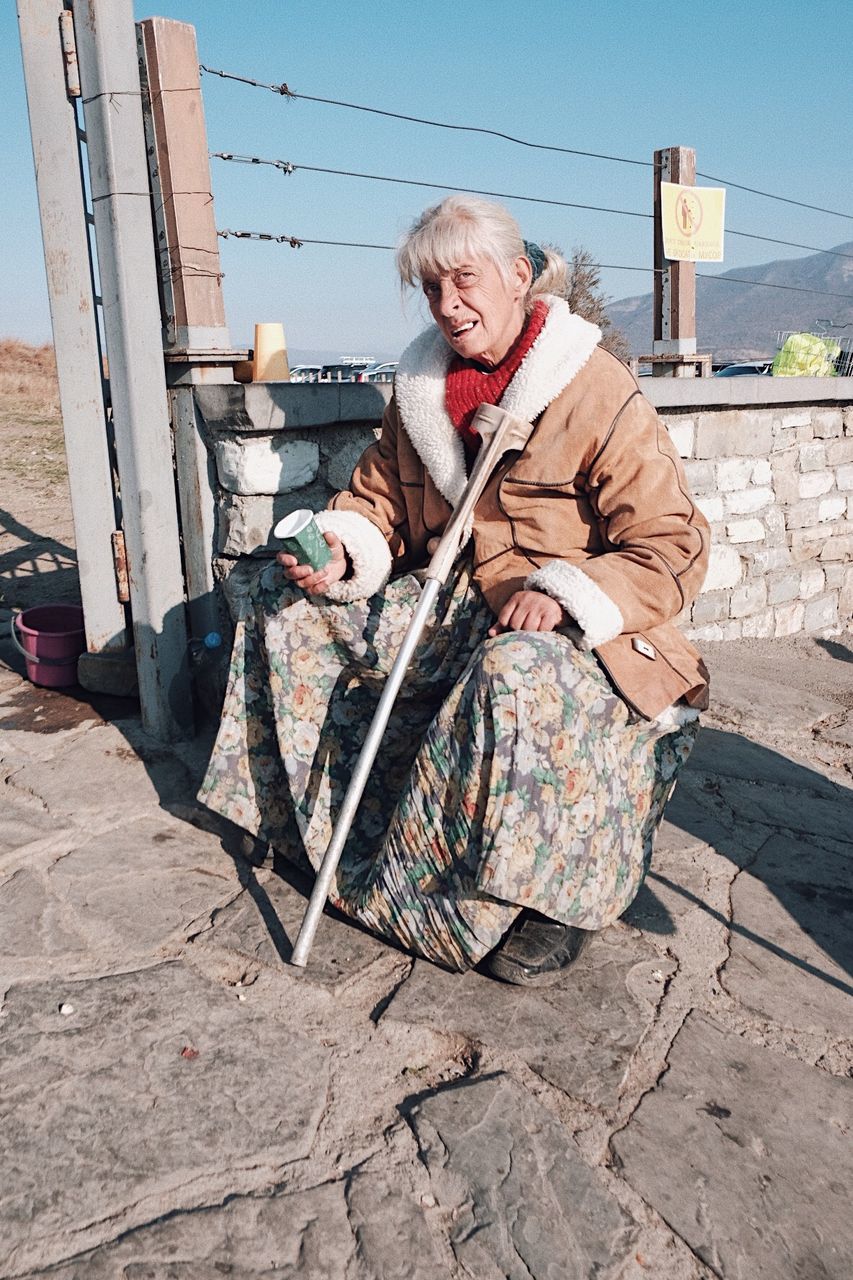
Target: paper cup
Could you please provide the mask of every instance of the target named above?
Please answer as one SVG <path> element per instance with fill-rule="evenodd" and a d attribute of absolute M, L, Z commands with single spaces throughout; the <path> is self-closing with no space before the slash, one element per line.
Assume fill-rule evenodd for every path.
<path fill-rule="evenodd" d="M 289 381 L 289 367 L 283 325 L 279 323 L 255 324 L 254 356 L 253 361 L 253 381 Z"/>
<path fill-rule="evenodd" d="M 273 536 L 281 541 L 285 551 L 295 556 L 300 564 L 308 564 L 317 571 L 329 563 L 332 557 L 331 551 L 316 523 L 312 511 L 305 509 L 300 509 L 288 515 L 278 522 L 273 531 Z"/>

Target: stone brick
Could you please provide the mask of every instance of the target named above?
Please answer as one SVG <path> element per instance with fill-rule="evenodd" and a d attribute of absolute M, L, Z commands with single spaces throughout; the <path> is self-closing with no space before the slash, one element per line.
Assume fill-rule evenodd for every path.
<path fill-rule="evenodd" d="M 781 503 L 793 503 L 799 500 L 799 473 L 797 469 L 797 458 L 795 450 L 790 450 L 774 457 L 772 461 L 773 486 L 777 500 Z"/>
<path fill-rule="evenodd" d="M 798 487 L 799 499 L 807 499 L 823 495 L 832 489 L 835 479 L 833 472 L 829 471 L 810 471 L 800 476 Z"/>
<path fill-rule="evenodd" d="M 666 419 L 666 426 L 673 444 L 681 457 L 687 459 L 692 457 L 696 431 L 693 419 L 672 420 Z"/>
<path fill-rule="evenodd" d="M 217 439 L 213 448 L 219 481 L 223 488 L 232 493 L 247 496 L 285 494 L 301 488 L 315 481 L 319 467 L 319 448 L 317 444 L 280 435 L 269 437 Z"/>
<path fill-rule="evenodd" d="M 802 599 L 808 600 L 818 595 L 824 590 L 826 583 L 826 576 L 824 570 L 816 564 L 802 571 L 800 586 L 800 595 Z"/>
<path fill-rule="evenodd" d="M 836 475 L 836 481 L 837 487 L 840 491 L 845 492 L 853 490 L 853 463 L 844 465 L 838 467 Z"/>
<path fill-rule="evenodd" d="M 715 468 L 715 464 L 709 460 L 697 461 L 685 461 L 684 467 L 688 485 L 692 493 L 703 493 L 716 490 Z"/>
<path fill-rule="evenodd" d="M 709 495 L 705 496 L 696 496 L 694 500 L 697 506 L 704 515 L 710 524 L 711 523 L 722 521 L 724 516 L 724 505 L 722 497 L 715 495 Z"/>
<path fill-rule="evenodd" d="M 786 545 L 786 531 L 785 516 L 783 508 L 777 504 L 766 509 L 762 516 L 770 544 Z"/>
<path fill-rule="evenodd" d="M 292 494 L 276 495 L 244 496 L 229 494 L 218 508 L 218 548 L 221 555 L 233 557 L 264 552 L 271 555 L 275 551 L 272 530 L 280 518 L 299 508 L 324 509 L 332 491 L 319 481 Z"/>
<path fill-rule="evenodd" d="M 766 536 L 765 528 L 761 521 L 757 519 L 731 522 L 726 525 L 726 534 L 730 542 L 734 544 L 763 541 Z"/>
<path fill-rule="evenodd" d="M 695 455 L 699 458 L 711 458 L 766 455 L 770 451 L 772 444 L 772 417 L 767 410 L 734 410 L 718 412 L 705 412 L 698 415 L 697 420 Z"/>
<path fill-rule="evenodd" d="M 800 570 L 793 570 L 771 578 L 768 585 L 768 600 L 771 605 L 777 605 L 797 598 L 799 594 L 801 575 Z"/>
<path fill-rule="evenodd" d="M 694 626 L 700 626 L 729 618 L 729 609 L 730 597 L 728 591 L 713 591 L 699 596 L 692 606 L 690 621 Z"/>
<path fill-rule="evenodd" d="M 805 444 L 811 442 L 814 437 L 814 430 L 811 424 L 799 427 L 792 433 L 798 444 Z"/>
<path fill-rule="evenodd" d="M 750 563 L 749 576 L 763 574 L 787 568 L 791 563 L 791 555 L 788 546 L 782 547 L 767 547 L 748 553 L 750 557 Z"/>
<path fill-rule="evenodd" d="M 831 440 L 826 443 L 826 460 L 828 466 L 837 466 L 853 462 L 853 435 L 845 438 Z"/>
<path fill-rule="evenodd" d="M 840 561 L 853 560 L 853 536 L 841 535 L 843 536 L 831 536 L 826 539 L 819 551 L 820 561 Z"/>
<path fill-rule="evenodd" d="M 323 473 L 327 482 L 333 490 L 340 491 L 349 487 L 354 467 L 367 447 L 375 442 L 371 430 L 362 428 L 351 432 L 348 438 L 327 455 L 323 449 Z"/>
<path fill-rule="evenodd" d="M 709 566 L 702 590 L 703 594 L 711 591 L 734 587 L 741 579 L 742 568 L 740 554 L 732 547 L 721 544 L 713 544 L 710 550 Z"/>
<path fill-rule="evenodd" d="M 725 507 L 728 514 L 751 514 L 762 510 L 774 502 L 774 493 L 770 488 L 752 487 L 746 489 L 738 490 L 727 494 L 725 500 Z"/>
<path fill-rule="evenodd" d="M 710 624 L 706 626 L 691 629 L 687 633 L 690 639 L 697 642 L 706 642 L 729 641 L 741 638 L 742 634 L 742 622 L 738 621 L 724 621 Z"/>
<path fill-rule="evenodd" d="M 841 409 L 831 409 L 812 410 L 811 421 L 815 437 L 821 439 L 837 438 L 842 436 L 842 414 Z"/>
<path fill-rule="evenodd" d="M 715 623 L 703 627 L 693 628 L 689 629 L 686 634 L 689 639 L 695 642 L 715 642 L 722 641 L 724 637 L 723 629 L 719 623 Z"/>
<path fill-rule="evenodd" d="M 818 521 L 818 503 L 816 499 L 795 503 L 786 509 L 785 514 L 786 525 L 790 529 L 801 529 L 816 525 Z"/>
<path fill-rule="evenodd" d="M 798 633 L 803 629 L 803 622 L 805 611 L 805 605 L 801 602 L 795 602 L 778 608 L 776 612 L 775 631 L 775 637 L 782 637 Z"/>
<path fill-rule="evenodd" d="M 755 464 L 750 477 L 753 484 L 760 485 L 769 485 L 772 481 L 772 468 L 769 459 L 759 459 Z"/>
<path fill-rule="evenodd" d="M 817 557 L 828 542 L 825 529 L 812 527 L 793 531 L 791 538 L 791 557 L 793 562 L 798 564 Z"/>
<path fill-rule="evenodd" d="M 766 609 L 759 613 L 743 619 L 742 626 L 742 634 L 744 638 L 754 638 L 765 639 L 774 637 L 775 614 L 773 609 Z"/>
<path fill-rule="evenodd" d="M 742 638 L 742 624 L 740 620 L 731 620 L 720 624 L 722 635 L 721 637 L 723 641 L 730 641 Z"/>
<path fill-rule="evenodd" d="M 846 568 L 842 562 L 828 562 L 823 562 L 823 569 L 825 576 L 826 586 L 828 590 L 840 590 L 844 584 Z"/>
<path fill-rule="evenodd" d="M 764 579 L 760 578 L 755 580 L 745 582 L 732 592 L 730 614 L 732 618 L 740 618 L 754 613 L 766 606 L 768 597 L 767 584 Z"/>
<path fill-rule="evenodd" d="M 827 465 L 827 459 L 826 446 L 821 440 L 801 445 L 799 451 L 799 469 L 803 472 L 824 470 Z"/>
<path fill-rule="evenodd" d="M 839 594 L 839 619 L 842 626 L 848 629 L 853 621 L 853 565 L 845 569 L 843 582 Z"/>
<path fill-rule="evenodd" d="M 778 424 L 784 429 L 806 426 L 811 424 L 811 414 L 809 410 L 800 410 L 782 414 Z"/>
<path fill-rule="evenodd" d="M 724 492 L 744 489 L 749 483 L 755 464 L 755 460 L 750 458 L 735 458 L 724 458 L 717 464 L 716 483 L 717 490 Z"/>
<path fill-rule="evenodd" d="M 832 593 L 810 601 L 805 606 L 804 629 L 808 631 L 818 630 L 836 625 L 838 621 L 838 598 L 836 594 Z"/>
<path fill-rule="evenodd" d="M 821 500 L 818 505 L 818 522 L 824 522 L 838 519 L 846 514 L 847 506 L 847 501 L 845 497 L 841 495 L 832 495 Z"/>

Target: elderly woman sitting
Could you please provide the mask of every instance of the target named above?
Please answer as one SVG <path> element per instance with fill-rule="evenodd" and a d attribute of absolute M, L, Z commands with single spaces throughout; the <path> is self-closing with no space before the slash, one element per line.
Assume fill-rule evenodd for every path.
<path fill-rule="evenodd" d="M 481 962 L 491 975 L 516 984 L 551 983 L 579 953 L 585 940 L 623 913 L 642 884 L 663 807 L 692 746 L 707 687 L 702 661 L 671 621 L 697 593 L 706 569 L 709 527 L 690 499 L 679 458 L 657 416 L 624 366 L 599 346 L 601 333 L 560 299 L 566 265 L 556 253 L 525 242 L 507 210 L 476 198 L 453 196 L 422 214 L 397 253 L 402 281 L 421 285 L 435 322 L 403 353 L 379 440 L 358 463 L 350 484 L 317 519 L 333 554 L 319 572 L 284 554 L 261 574 L 250 607 L 238 625 L 222 724 L 200 797 L 211 807 L 274 844 L 285 856 L 318 867 L 381 690 L 420 593 L 417 576 L 458 500 L 481 441 L 470 425 L 481 403 L 497 404 L 535 425 L 528 445 L 499 464 L 476 507 L 472 535 L 445 588 L 407 676 L 337 873 L 331 900 L 344 913 L 422 957 L 460 971 Z"/>

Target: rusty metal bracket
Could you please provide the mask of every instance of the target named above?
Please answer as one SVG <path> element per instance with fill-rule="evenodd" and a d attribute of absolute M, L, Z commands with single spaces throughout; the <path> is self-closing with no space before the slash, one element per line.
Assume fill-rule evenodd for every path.
<path fill-rule="evenodd" d="M 72 10 L 64 9 L 60 15 L 60 32 L 65 68 L 65 78 L 69 97 L 81 97 L 81 90 Z"/>
<path fill-rule="evenodd" d="M 121 530 L 116 530 L 111 535 L 116 582 L 117 596 L 120 603 L 126 603 L 130 602 L 130 596 L 127 555 L 124 534 Z"/>

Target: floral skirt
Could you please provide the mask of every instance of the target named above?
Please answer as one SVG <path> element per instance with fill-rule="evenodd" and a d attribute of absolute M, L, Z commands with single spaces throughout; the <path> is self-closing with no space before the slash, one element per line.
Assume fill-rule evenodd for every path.
<path fill-rule="evenodd" d="M 444 589 L 408 671 L 343 853 L 330 897 L 337 908 L 410 951 L 455 970 L 475 964 L 496 945 L 524 906 L 585 929 L 596 930 L 614 921 L 630 904 L 644 879 L 662 810 L 696 738 L 696 721 L 675 729 L 638 718 L 616 694 L 595 659 L 561 632 L 509 632 L 489 639 L 492 615 L 464 562 Z M 237 629 L 220 729 L 199 797 L 206 805 L 274 845 L 286 858 L 318 869 L 379 697 L 421 591 L 412 574 L 399 578 L 369 600 L 338 605 L 309 596 L 291 585 L 275 563 L 263 570 Z"/>

